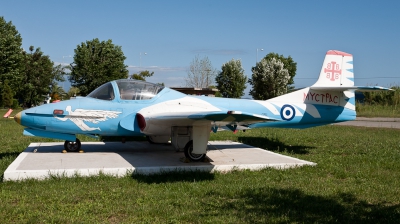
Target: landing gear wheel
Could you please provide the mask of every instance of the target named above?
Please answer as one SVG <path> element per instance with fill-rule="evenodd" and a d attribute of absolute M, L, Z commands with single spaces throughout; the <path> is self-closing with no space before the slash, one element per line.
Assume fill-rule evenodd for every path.
<path fill-rule="evenodd" d="M 184 150 L 185 157 L 190 160 L 196 162 L 201 161 L 205 158 L 206 154 L 196 154 L 192 153 L 193 149 L 193 142 L 192 140 L 188 142 L 185 147 Z"/>
<path fill-rule="evenodd" d="M 150 136 L 146 136 L 147 141 L 151 144 L 156 144 L 151 138 Z"/>
<path fill-rule="evenodd" d="M 75 142 L 74 142 L 66 140 L 64 144 L 64 149 L 68 152 L 78 152 L 81 148 L 81 143 L 79 139 L 77 137 Z"/>

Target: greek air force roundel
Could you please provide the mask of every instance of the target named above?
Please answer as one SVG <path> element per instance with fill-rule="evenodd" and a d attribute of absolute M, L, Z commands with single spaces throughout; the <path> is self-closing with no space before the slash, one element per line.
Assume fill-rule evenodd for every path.
<path fill-rule="evenodd" d="M 285 104 L 285 105 L 282 106 L 280 114 L 282 119 L 288 121 L 292 120 L 295 116 L 295 110 L 293 106 Z"/>

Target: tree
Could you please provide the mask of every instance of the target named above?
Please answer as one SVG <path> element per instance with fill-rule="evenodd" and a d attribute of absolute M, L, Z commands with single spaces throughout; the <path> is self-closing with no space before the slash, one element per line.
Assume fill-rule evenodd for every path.
<path fill-rule="evenodd" d="M 276 53 L 271 52 L 264 57 L 264 59 L 270 59 L 275 58 L 280 60 L 284 64 L 284 68 L 287 69 L 290 77 L 288 84 L 289 85 L 293 85 L 294 83 L 294 76 L 296 75 L 297 67 L 297 63 L 293 61 L 292 57 L 290 56 L 287 57 L 287 58 L 282 55 L 280 55 Z M 295 87 L 291 86 L 287 88 L 289 89 L 293 89 Z"/>
<path fill-rule="evenodd" d="M 244 91 L 246 87 L 247 78 L 244 73 L 244 69 L 242 68 L 241 61 L 232 59 L 232 60 L 222 65 L 222 70 L 216 77 L 217 88 L 223 97 L 232 98 L 239 98 L 244 95 Z"/>
<path fill-rule="evenodd" d="M 43 54 L 39 47 L 35 49 L 34 46 L 30 46 L 29 51 L 31 52 L 24 52 L 25 59 L 23 65 L 24 67 L 22 77 L 22 81 L 17 89 L 17 97 L 22 100 L 24 106 L 29 107 L 36 105 L 43 100 L 43 95 L 49 94 L 55 79 L 60 79 L 58 72 L 61 71 L 53 67 L 54 63 L 49 59 L 49 56 Z"/>
<path fill-rule="evenodd" d="M 68 99 L 72 97 L 76 97 L 76 96 L 80 95 L 79 90 L 77 87 L 71 87 L 66 95 L 66 96 Z"/>
<path fill-rule="evenodd" d="M 124 64 L 125 57 L 120 46 L 114 45 L 110 39 L 106 41 L 100 41 L 96 38 L 90 41 L 82 42 L 75 50 L 74 61 L 71 65 L 71 73 L 69 79 L 73 87 L 77 87 L 81 94 L 85 96 L 104 83 L 117 79 L 124 79 L 128 78 L 128 74 L 127 65 Z"/>
<path fill-rule="evenodd" d="M 187 87 L 204 88 L 208 88 L 212 83 L 214 79 L 216 72 L 217 71 L 213 68 L 211 63 L 207 56 L 202 59 L 201 59 L 197 55 L 194 60 L 192 62 L 187 73 L 187 77 L 185 78 L 185 82 Z"/>
<path fill-rule="evenodd" d="M 287 69 L 284 68 L 284 64 L 279 59 L 273 58 L 271 59 L 263 59 L 259 62 L 257 62 L 256 66 L 252 68 L 252 78 L 248 81 L 253 87 L 250 91 L 250 95 L 257 100 L 265 100 L 287 93 L 287 88 L 290 78 L 290 76 Z"/>
<path fill-rule="evenodd" d="M 56 83 L 52 86 L 50 97 L 51 97 L 51 100 L 64 100 L 66 95 L 66 94 L 63 88 Z"/>
<path fill-rule="evenodd" d="M 22 65 L 23 57 L 22 40 L 21 36 L 16 29 L 14 25 L 10 22 L 5 21 L 4 17 L 0 17 L 0 83 L 4 83 L 5 79 L 9 81 L 9 85 L 13 90 L 17 87 L 21 80 L 20 80 Z"/>
<path fill-rule="evenodd" d="M 146 81 L 146 77 L 150 77 L 153 76 L 154 72 L 150 72 L 147 70 L 143 71 L 141 71 L 137 74 L 138 73 L 135 73 L 131 75 L 131 79 Z"/>
<path fill-rule="evenodd" d="M 68 69 L 69 71 L 70 67 L 68 66 L 63 66 L 60 64 L 56 66 L 53 66 L 52 75 L 53 73 L 53 81 L 52 86 L 58 86 L 58 85 L 57 81 L 62 82 L 64 82 L 65 81 L 64 76 L 67 75 L 66 71 L 64 70 Z"/>
<path fill-rule="evenodd" d="M 11 108 L 13 104 L 13 97 L 14 95 L 10 86 L 9 85 L 9 81 L 6 79 L 3 84 L 2 89 L 2 100 L 3 106 L 8 107 L 6 108 Z"/>
<path fill-rule="evenodd" d="M 219 92 L 221 91 L 217 91 L 216 93 L 215 91 L 215 97 L 223 97 L 221 93 Z M 213 89 L 217 89 L 217 87 L 215 86 L 210 86 L 207 88 Z"/>

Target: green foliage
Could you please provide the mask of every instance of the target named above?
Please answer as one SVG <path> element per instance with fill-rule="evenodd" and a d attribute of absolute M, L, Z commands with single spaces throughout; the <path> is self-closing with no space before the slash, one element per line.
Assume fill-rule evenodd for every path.
<path fill-rule="evenodd" d="M 66 95 L 67 100 L 68 99 L 72 97 L 75 97 L 80 95 L 79 89 L 76 87 L 71 87 Z"/>
<path fill-rule="evenodd" d="M 109 81 L 120 79 L 124 79 L 128 77 L 127 65 L 124 64 L 125 57 L 120 46 L 113 45 L 112 40 L 102 41 L 100 42 L 98 38 L 96 38 L 90 41 L 82 42 L 75 50 L 74 61 L 71 65 L 71 73 L 69 79 L 73 87 L 77 87 L 82 95 L 85 96 L 101 85 Z"/>
<path fill-rule="evenodd" d="M 244 91 L 246 87 L 247 78 L 244 73 L 244 69 L 242 67 L 241 61 L 232 59 L 228 62 L 222 65 L 222 70 L 216 77 L 217 88 L 223 97 L 232 98 L 239 98 L 244 95 Z"/>
<path fill-rule="evenodd" d="M 4 17 L 0 17 L 0 83 L 4 83 L 5 80 L 9 80 L 9 86 L 14 90 L 19 84 L 21 80 L 20 78 L 21 74 L 22 67 L 21 67 L 23 59 L 24 58 L 22 53 L 23 49 L 21 48 L 22 44 L 22 40 L 21 36 L 16 29 L 12 22 L 6 22 Z"/>
<path fill-rule="evenodd" d="M 400 117 L 400 86 L 395 86 L 391 88 L 394 91 L 379 91 L 363 92 L 364 98 L 361 102 L 357 102 L 356 108 L 357 116 L 370 117 Z"/>
<path fill-rule="evenodd" d="M 53 84 L 50 96 L 51 97 L 51 101 L 58 100 L 62 100 L 66 99 L 65 96 L 67 95 L 62 87 L 60 86 L 56 83 L 54 84 Z"/>
<path fill-rule="evenodd" d="M 297 68 L 297 64 L 290 55 L 287 58 L 282 55 L 275 53 L 272 52 L 268 54 L 263 58 L 269 60 L 273 58 L 279 59 L 284 64 L 284 68 L 287 69 L 290 77 L 288 84 L 289 85 L 293 85 L 294 83 L 294 77 L 296 74 Z"/>
<path fill-rule="evenodd" d="M 30 52 L 24 52 L 25 59 L 24 62 L 24 72 L 22 77 L 22 81 L 18 87 L 16 93 L 17 98 L 22 100 L 25 107 L 30 107 L 37 104 L 43 100 L 43 95 L 46 95 L 50 93 L 50 89 L 54 81 L 53 64 L 48 55 L 44 55 L 40 48 L 35 48 L 31 45 L 29 49 Z"/>
<path fill-rule="evenodd" d="M 35 51 L 33 46 L 29 47 L 30 54 L 21 48 L 22 42 L 21 36 L 11 22 L 5 22 L 4 18 L 0 16 L 0 83 L 7 79 L 9 80 L 9 85 L 16 94 L 16 98 L 22 101 L 25 107 L 30 107 L 33 105 L 37 105 L 44 98 L 41 96 L 49 93 L 50 86 L 57 81 L 63 80 L 64 70 L 61 65 L 53 67 L 53 62 L 50 61 L 49 56 L 44 56 L 38 47 Z"/>
<path fill-rule="evenodd" d="M 137 74 L 135 73 L 131 75 L 131 79 L 139 80 L 144 81 L 146 81 L 146 78 L 149 77 L 153 76 L 154 72 L 150 72 L 147 70 L 143 71 L 141 71 Z"/>
<path fill-rule="evenodd" d="M 214 76 L 215 78 L 216 71 L 212 66 L 211 61 L 205 55 L 205 57 L 201 59 L 197 55 L 191 63 L 188 71 L 187 72 L 187 76 L 185 79 L 185 84 L 187 87 L 202 88 L 207 88 L 212 85 L 213 80 L 215 80 Z"/>
<path fill-rule="evenodd" d="M 215 93 L 215 97 L 223 97 L 222 94 L 218 91 L 216 92 Z M 217 87 L 212 85 L 208 87 L 211 89 L 217 89 Z"/>
<path fill-rule="evenodd" d="M 356 106 L 357 116 L 370 117 L 400 117 L 400 86 L 395 86 L 391 88 L 394 91 L 381 91 L 363 92 L 365 98 L 361 102 L 357 102 Z"/>
<path fill-rule="evenodd" d="M 19 103 L 17 99 L 13 99 L 12 107 L 10 108 L 15 109 L 19 109 L 20 107 Z"/>
<path fill-rule="evenodd" d="M 10 108 L 12 108 L 13 102 L 13 98 L 14 94 L 10 86 L 9 85 L 9 81 L 6 79 L 3 84 L 2 87 L 2 102 L 3 106 Z"/>
<path fill-rule="evenodd" d="M 70 69 L 70 66 L 63 66 L 60 64 L 56 66 L 53 66 L 52 75 L 53 75 L 53 79 L 52 86 L 58 85 L 57 81 L 62 82 L 66 81 L 65 80 L 64 76 L 68 73 L 65 72 L 66 69 Z"/>
<path fill-rule="evenodd" d="M 0 58 L 0 81 L 3 82 L 7 79 L 9 80 L 13 80 L 20 75 L 21 67 L 21 62 L 23 61 L 23 57 L 22 53 L 23 49 L 21 48 L 22 44 L 22 40 L 21 36 L 16 29 L 12 22 L 5 22 L 4 17 L 0 17 L 0 53 L 1 51 Z M 11 81 L 10 84 L 13 88 L 15 83 Z"/>
<path fill-rule="evenodd" d="M 371 105 L 399 105 L 400 103 L 400 87 L 398 86 L 397 86 L 390 88 L 394 91 L 378 91 L 364 92 L 364 103 Z"/>
<path fill-rule="evenodd" d="M 288 89 L 288 85 L 290 78 L 288 70 L 284 68 L 284 65 L 279 59 L 273 58 L 271 59 L 263 59 L 259 62 L 257 62 L 256 66 L 252 68 L 252 77 L 248 82 L 253 86 L 250 91 L 250 95 L 257 100 L 265 100 L 287 93 Z"/>
<path fill-rule="evenodd" d="M 400 112 L 399 105 L 371 105 L 369 104 L 356 102 L 356 107 L 357 117 L 395 117 L 400 118 Z"/>

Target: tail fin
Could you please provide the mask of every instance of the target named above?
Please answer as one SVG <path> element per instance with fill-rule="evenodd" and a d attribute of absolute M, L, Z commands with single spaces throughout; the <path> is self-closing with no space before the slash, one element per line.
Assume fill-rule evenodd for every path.
<path fill-rule="evenodd" d="M 329 50 L 326 54 L 317 82 L 312 86 L 289 93 L 269 100 L 269 102 L 283 108 L 287 105 L 292 106 L 296 117 L 298 113 L 299 124 L 314 126 L 324 124 L 353 120 L 356 118 L 355 103 L 355 90 L 358 88 L 354 86 L 353 61 L 353 56 L 347 53 L 335 50 Z M 281 116 L 284 121 L 286 118 L 281 111 Z"/>
<path fill-rule="evenodd" d="M 271 99 L 271 101 L 280 101 L 296 103 L 301 103 L 317 105 L 325 105 L 346 107 L 352 110 L 355 110 L 355 96 L 354 91 L 358 88 L 354 86 L 353 60 L 353 56 L 347 53 L 335 50 L 329 50 L 326 54 L 320 73 L 319 78 L 315 84 L 310 87 L 306 88 L 284 95 Z"/>
<path fill-rule="evenodd" d="M 354 86 L 353 59 L 352 55 L 344 52 L 331 50 L 326 53 L 325 59 L 318 79 L 314 85 L 283 95 L 268 100 L 266 101 L 282 111 L 280 113 L 282 120 L 290 121 L 286 127 L 301 127 L 301 128 L 352 120 L 356 119 L 355 100 L 355 91 L 364 91 L 391 90 L 387 88 L 376 86 Z M 284 123 L 274 123 L 274 125 L 280 126 Z M 264 105 L 269 106 L 266 102 Z"/>
<path fill-rule="evenodd" d="M 317 105 L 328 105 L 345 107 L 352 110 L 355 110 L 355 91 L 366 91 L 391 90 L 387 88 L 378 86 L 354 86 L 353 60 L 353 56 L 347 53 L 335 50 L 329 50 L 326 54 L 324 62 L 317 82 L 312 86 L 270 99 L 269 101 L 276 101 L 296 103 L 303 103 Z"/>
<path fill-rule="evenodd" d="M 353 60 L 353 56 L 347 53 L 335 50 L 331 50 L 326 53 L 325 59 L 320 73 L 318 81 L 312 87 L 349 87 L 354 86 Z"/>

